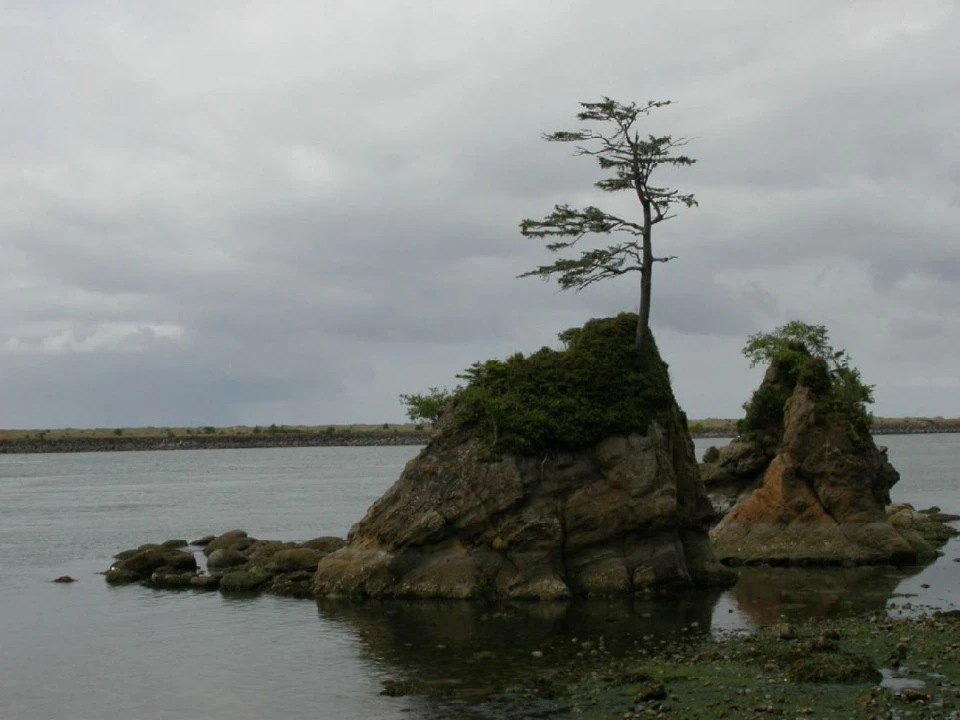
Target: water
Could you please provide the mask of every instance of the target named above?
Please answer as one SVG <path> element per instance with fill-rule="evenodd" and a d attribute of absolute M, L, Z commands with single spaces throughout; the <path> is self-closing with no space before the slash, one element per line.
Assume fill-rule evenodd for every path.
<path fill-rule="evenodd" d="M 320 448 L 0 456 L 0 720 L 118 719 L 373 718 L 463 717 L 492 711 L 519 716 L 530 708 L 512 708 L 501 688 L 590 653 L 575 637 L 617 653 L 682 632 L 705 632 L 753 627 L 779 615 L 829 615 L 885 606 L 896 592 L 916 604 L 955 607 L 958 542 L 947 545 L 945 556 L 924 570 L 750 570 L 731 591 L 690 593 L 664 601 L 637 599 L 566 604 L 516 604 L 502 609 L 462 603 L 321 603 L 268 597 L 229 599 L 219 595 L 106 586 L 99 574 L 117 551 L 143 542 L 195 537 L 239 527 L 260 538 L 300 540 L 323 535 L 341 535 L 392 482 L 417 448 Z M 953 460 L 960 457 L 960 435 L 882 437 L 904 479 L 893 491 L 895 501 L 960 510 Z M 381 696 L 385 683 L 399 680 L 416 682 L 425 695 L 414 697 Z M 66 574 L 79 579 L 72 585 L 52 584 L 51 579 Z M 717 442 L 698 441 L 698 452 Z"/>

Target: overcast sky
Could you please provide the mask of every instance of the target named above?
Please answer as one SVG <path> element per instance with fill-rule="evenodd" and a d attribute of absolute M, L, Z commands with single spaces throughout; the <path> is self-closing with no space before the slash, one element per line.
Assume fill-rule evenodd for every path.
<path fill-rule="evenodd" d="M 637 306 L 636 275 L 575 294 L 518 274 L 550 260 L 540 241 L 519 236 L 520 219 L 545 215 L 555 203 L 596 204 L 635 214 L 629 201 L 592 191 L 598 168 L 567 145 L 542 142 L 540 132 L 577 128 L 578 101 L 672 99 L 642 129 L 688 137 L 697 164 L 667 177 L 701 204 L 657 228 L 655 250 L 678 258 L 656 268 L 652 322 L 681 404 L 691 417 L 734 417 L 761 376 L 739 353 L 746 335 L 796 318 L 826 325 L 876 388 L 876 415 L 960 415 L 960 8 L 950 0 L 697 0 L 403 1 L 279 0 L 3 0 L 0 14 L 0 427 L 396 422 L 405 419 L 397 394 L 456 383 L 454 375 L 477 360 L 554 345 L 558 330 Z"/>

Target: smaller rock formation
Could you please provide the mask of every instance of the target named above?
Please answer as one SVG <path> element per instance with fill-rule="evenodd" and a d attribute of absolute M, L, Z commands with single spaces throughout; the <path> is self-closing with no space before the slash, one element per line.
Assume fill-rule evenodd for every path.
<path fill-rule="evenodd" d="M 207 556 L 206 575 L 200 570 L 194 553 L 181 550 L 166 543 L 162 545 L 150 544 L 122 552 L 115 556 L 117 562 L 106 572 L 106 582 L 113 584 L 141 583 L 159 589 L 176 589 L 219 590 L 225 593 L 262 591 L 284 596 L 311 597 L 316 565 L 327 554 L 343 546 L 344 540 L 332 537 L 319 537 L 302 543 L 261 540 L 250 537 L 244 530 L 231 530 L 220 535 L 201 538 L 202 552 Z"/>
<path fill-rule="evenodd" d="M 789 368 L 773 365 L 753 399 L 769 403 L 788 395 L 780 413 L 768 413 L 773 422 L 719 452 L 715 462 L 704 464 L 704 473 L 720 507 L 735 497 L 739 499 L 710 534 L 720 558 L 729 563 L 816 564 L 910 564 L 934 558 L 936 554 L 915 529 L 889 522 L 885 511 L 891 486 L 899 476 L 873 441 L 863 415 L 846 412 L 831 396 L 831 382 L 824 359 L 805 354 Z"/>
<path fill-rule="evenodd" d="M 780 450 L 785 432 L 782 414 L 777 413 L 766 417 L 767 422 L 754 426 L 743 432 L 722 448 L 711 447 L 705 454 L 700 465 L 701 477 L 710 500 L 719 519 L 761 485 L 767 469 Z M 774 363 L 767 370 L 755 397 L 770 398 L 784 406 L 796 388 L 797 376 L 786 368 Z M 880 474 L 879 485 L 889 490 L 899 481 L 900 475 L 887 458 L 887 448 L 877 447 L 880 457 L 876 459 Z M 889 502 L 888 494 L 885 502 Z"/>

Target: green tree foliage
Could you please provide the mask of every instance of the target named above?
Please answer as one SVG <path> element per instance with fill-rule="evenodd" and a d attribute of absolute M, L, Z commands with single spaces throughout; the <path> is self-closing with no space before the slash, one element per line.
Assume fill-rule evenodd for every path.
<path fill-rule="evenodd" d="M 809 388 L 819 397 L 818 410 L 825 414 L 841 413 L 851 421 L 858 433 L 868 433 L 872 418 L 866 407 L 873 402 L 872 386 L 863 383 L 860 371 L 851 364 L 849 355 L 845 349 L 836 349 L 829 343 L 829 333 L 824 325 L 811 325 L 796 320 L 783 325 L 768 333 L 757 333 L 749 336 L 742 351 L 753 367 L 759 364 L 773 365 L 782 381 L 775 384 L 763 383 L 744 406 L 746 414 L 737 427 L 742 432 L 761 430 L 782 424 L 784 405 L 798 382 Z"/>
<path fill-rule="evenodd" d="M 406 407 L 407 416 L 412 422 L 427 421 L 434 425 L 438 422 L 445 407 L 452 395 L 446 388 L 432 387 L 424 394 L 400 394 L 400 400 Z"/>
<path fill-rule="evenodd" d="M 676 216 L 670 212 L 677 204 L 689 207 L 697 204 L 693 195 L 653 184 L 652 175 L 659 166 L 691 166 L 696 160 L 674 151 L 686 144 L 687 140 L 670 136 L 641 135 L 635 128 L 637 121 L 655 110 L 670 105 L 670 101 L 622 104 L 605 96 L 600 102 L 582 103 L 578 119 L 585 122 L 600 123 L 604 131 L 587 128 L 574 131 L 560 131 L 543 135 L 548 142 L 577 142 L 575 154 L 594 157 L 605 175 L 594 185 L 605 192 L 629 191 L 635 194 L 642 210 L 642 218 L 638 221 L 628 220 L 595 207 L 574 208 L 567 204 L 556 205 L 551 213 L 539 220 L 525 219 L 519 225 L 524 236 L 550 239 L 546 249 L 557 253 L 575 248 L 580 250 L 579 257 L 565 257 L 526 273 L 519 277 L 537 276 L 545 280 L 555 276 L 562 289 L 580 290 L 594 283 L 633 272 L 641 273 L 639 312 L 637 316 L 635 338 L 637 355 L 642 357 L 649 321 L 653 264 L 670 260 L 672 256 L 654 257 L 652 245 L 653 226 Z M 580 249 L 578 243 L 587 235 L 602 235 L 614 237 L 618 240 L 604 247 Z"/>
<path fill-rule="evenodd" d="M 634 338 L 637 316 L 633 313 L 623 313 L 614 318 L 598 319 L 559 334 L 565 345 L 563 350 L 542 349 L 528 356 L 517 354 L 505 360 L 491 360 L 476 363 L 459 376 L 467 382 L 456 394 L 455 407 L 459 423 L 479 427 L 481 438 L 493 455 L 500 453 L 528 454 L 586 447 L 614 433 L 645 432 L 650 421 L 671 408 L 674 404 L 667 368 L 660 358 L 652 334 L 644 345 L 645 357 L 637 364 Z"/>

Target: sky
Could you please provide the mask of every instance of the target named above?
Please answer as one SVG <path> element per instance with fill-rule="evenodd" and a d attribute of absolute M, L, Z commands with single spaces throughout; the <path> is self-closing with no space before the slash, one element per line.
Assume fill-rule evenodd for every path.
<path fill-rule="evenodd" d="M 796 319 L 825 326 L 875 387 L 876 415 L 960 417 L 960 4 L 951 0 L 588 0 L 513 1 L 316 0 L 3 0 L 0 14 L 0 427 L 25 428 L 403 422 L 399 395 L 447 385 L 475 361 L 557 345 L 557 332 L 593 318 L 636 309 L 639 277 L 635 274 L 576 293 L 519 274 L 552 260 L 542 241 L 519 235 L 519 220 L 543 217 L 556 203 L 591 204 L 628 215 L 640 212 L 628 197 L 597 192 L 598 168 L 567 145 L 543 142 L 541 133 L 578 128 L 579 101 L 674 101 L 643 121 L 641 131 L 687 138 L 695 166 L 662 172 L 662 180 L 698 197 L 699 205 L 656 227 L 654 250 L 677 258 L 655 267 L 651 322 L 681 405 L 691 418 L 736 417 L 763 373 L 739 354 L 747 335 Z"/>

